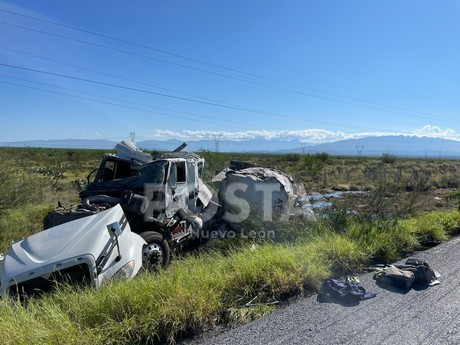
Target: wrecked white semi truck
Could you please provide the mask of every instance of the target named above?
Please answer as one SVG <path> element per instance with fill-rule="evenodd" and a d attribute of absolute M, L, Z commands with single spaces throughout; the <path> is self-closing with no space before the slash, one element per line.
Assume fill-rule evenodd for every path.
<path fill-rule="evenodd" d="M 182 152 L 185 143 L 172 152 L 153 157 L 135 147 L 132 142 L 123 141 L 115 147 L 117 154 L 104 154 L 99 167 L 88 176 L 88 185 L 80 194 L 81 201 L 78 206 L 70 210 L 59 207 L 44 219 L 45 230 L 13 244 L 4 257 L 0 271 L 1 291 L 22 296 L 49 291 L 56 283 L 63 282 L 99 287 L 105 281 L 118 276 L 132 278 L 143 265 L 146 269 L 169 265 L 172 252 L 199 247 L 215 234 L 224 237 L 227 231 L 241 231 L 241 222 L 250 217 L 260 218 L 260 211 L 265 212 L 262 219 L 267 221 L 267 213 L 277 219 L 285 219 L 294 214 L 312 216 L 311 209 L 296 193 L 296 189 L 291 178 L 272 169 L 243 166 L 234 162 L 213 179 L 219 193 L 215 197 L 201 179 L 205 159 L 195 154 Z"/>
<path fill-rule="evenodd" d="M 199 233 L 203 226 L 210 227 L 216 224 L 204 221 L 205 216 L 211 213 L 210 221 L 219 220 L 215 215 L 218 209 L 217 204 L 211 202 L 212 194 L 201 178 L 204 165 L 204 159 L 193 153 L 179 152 L 186 145 L 182 145 L 174 152 L 153 156 L 138 149 L 130 142 L 123 141 L 116 146 L 117 154 L 104 154 L 99 167 L 88 176 L 88 185 L 80 194 L 81 201 L 77 209 L 67 212 L 57 210 L 49 214 L 45 220 L 45 229 L 89 214 L 93 214 L 120 204 L 127 217 L 133 231 L 141 236 L 148 244 L 143 251 L 144 265 L 157 265 L 168 266 L 170 259 L 171 251 L 185 247 L 197 246 L 201 243 Z"/>
<path fill-rule="evenodd" d="M 3 259 L 1 273 L 1 290 L 8 291 L 13 295 L 30 296 L 47 292 L 53 289 L 56 284 L 67 283 L 74 285 L 86 285 L 98 288 L 106 281 L 117 276 L 126 278 L 130 278 L 137 274 L 142 265 L 142 253 L 140 249 L 147 244 L 140 236 L 131 232 L 129 224 L 121 207 L 117 205 L 107 210 L 64 224 L 59 225 L 33 235 L 25 239 L 15 242 L 9 249 Z"/>

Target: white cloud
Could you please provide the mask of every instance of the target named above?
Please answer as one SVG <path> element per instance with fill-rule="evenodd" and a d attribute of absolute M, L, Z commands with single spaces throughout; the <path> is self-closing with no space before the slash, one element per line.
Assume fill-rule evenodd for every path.
<path fill-rule="evenodd" d="M 151 136 L 154 139 L 158 139 L 162 140 L 167 139 L 179 139 L 183 138 L 183 134 L 180 132 L 174 132 L 170 130 L 155 130 L 153 134 L 154 135 L 147 133 L 142 133 L 142 136 L 147 138 Z"/>
<path fill-rule="evenodd" d="M 438 138 L 448 139 L 460 141 L 460 134 L 456 133 L 455 130 L 451 129 L 441 129 L 440 127 L 431 125 L 427 125 L 423 127 L 418 129 L 414 129 L 414 135 L 419 136 L 425 136 L 429 137 Z"/>
<path fill-rule="evenodd" d="M 348 133 L 341 131 L 333 131 L 322 129 L 284 130 L 277 131 L 259 130 L 251 130 L 230 132 L 228 131 L 210 131 L 202 130 L 198 131 L 186 130 L 181 131 L 161 130 L 156 130 L 152 133 L 143 135 L 152 139 L 165 140 L 165 139 L 194 140 L 214 140 L 217 136 L 222 140 L 246 140 L 250 139 L 283 140 L 291 140 L 314 144 L 350 139 L 356 139 L 373 136 L 381 136 L 398 135 L 449 139 L 453 140 L 460 141 L 460 135 L 454 129 L 443 129 L 437 126 L 428 124 L 422 127 L 406 131 L 372 131 L 352 133 Z"/>

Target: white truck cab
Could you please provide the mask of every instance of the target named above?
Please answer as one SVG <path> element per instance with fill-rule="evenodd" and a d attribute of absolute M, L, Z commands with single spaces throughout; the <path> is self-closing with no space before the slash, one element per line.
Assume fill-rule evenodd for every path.
<path fill-rule="evenodd" d="M 4 294 L 18 295 L 21 297 L 35 295 L 50 291 L 59 283 L 68 283 L 74 285 L 91 286 L 97 288 L 109 280 L 117 276 L 129 279 L 136 275 L 142 265 L 142 252 L 145 242 L 140 236 L 132 232 L 121 206 L 117 205 L 105 211 L 50 228 L 14 243 L 6 253 L 1 263 L 0 278 L 1 284 L 0 288 Z"/>

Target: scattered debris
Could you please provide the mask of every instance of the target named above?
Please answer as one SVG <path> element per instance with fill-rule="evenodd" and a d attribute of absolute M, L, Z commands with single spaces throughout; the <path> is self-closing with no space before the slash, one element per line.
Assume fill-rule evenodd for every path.
<path fill-rule="evenodd" d="M 437 279 L 441 275 L 433 270 L 426 261 L 416 258 L 406 260 L 405 264 L 399 264 L 387 266 L 383 268 L 378 269 L 374 275 L 374 279 L 378 282 L 385 284 L 394 286 L 408 291 L 414 283 L 421 284 L 428 286 L 438 285 L 441 282 Z"/>
<path fill-rule="evenodd" d="M 378 271 L 374 274 L 374 278 L 376 281 L 384 284 L 393 285 L 396 287 L 406 290 L 410 289 L 415 279 L 415 274 L 411 271 L 402 270 L 392 265 Z"/>
<path fill-rule="evenodd" d="M 369 299 L 377 296 L 377 294 L 373 292 L 368 292 L 365 288 L 360 285 L 359 279 L 347 279 L 346 281 L 342 281 L 333 279 L 326 279 L 323 283 L 320 289 L 320 292 L 318 296 L 318 300 L 322 302 L 333 302 L 349 304 L 355 304 L 362 300 Z"/>

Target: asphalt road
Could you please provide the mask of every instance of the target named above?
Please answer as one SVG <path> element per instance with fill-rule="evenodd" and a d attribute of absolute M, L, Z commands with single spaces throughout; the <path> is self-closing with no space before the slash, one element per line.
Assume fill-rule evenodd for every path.
<path fill-rule="evenodd" d="M 217 344 L 344 344 L 460 344 L 460 238 L 456 238 L 451 241 L 412 256 L 425 259 L 433 269 L 441 274 L 441 284 L 436 286 L 414 288 L 405 293 L 397 289 L 389 290 L 378 286 L 372 278 L 372 273 L 360 275 L 361 284 L 369 291 L 378 292 L 377 298 L 361 301 L 356 306 L 345 306 L 334 303 L 320 303 L 315 296 L 304 298 L 269 315 L 248 324 L 227 330 L 208 332 L 185 343 L 190 345 Z"/>

